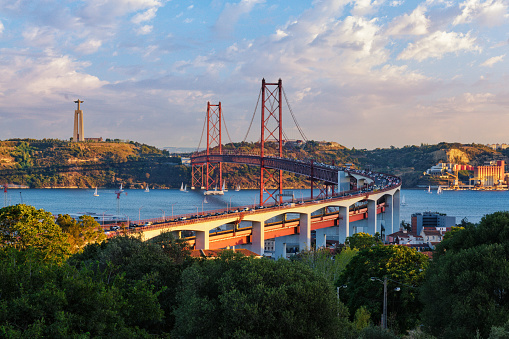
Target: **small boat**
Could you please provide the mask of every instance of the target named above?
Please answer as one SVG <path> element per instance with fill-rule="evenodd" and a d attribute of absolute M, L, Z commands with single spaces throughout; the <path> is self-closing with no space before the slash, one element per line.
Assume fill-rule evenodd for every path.
<path fill-rule="evenodd" d="M 96 186 L 95 191 L 93 195 L 93 196 L 98 197 L 99 196 L 97 187 Z"/>
<path fill-rule="evenodd" d="M 185 191 L 185 190 L 184 186 L 183 181 L 181 185 L 180 191 Z"/>
<path fill-rule="evenodd" d="M 147 184 L 144 192 L 150 192 L 149 187 L 149 185 Z"/>
<path fill-rule="evenodd" d="M 223 192 L 227 192 L 228 190 L 226 186 L 225 181 L 223 181 L 222 190 Z"/>
<path fill-rule="evenodd" d="M 205 196 L 203 202 L 204 203 L 208 203 L 207 199 L 206 198 Z"/>
<path fill-rule="evenodd" d="M 184 189 L 182 191 L 186 193 L 190 192 L 187 190 L 187 184 L 185 184 Z"/>
<path fill-rule="evenodd" d="M 403 194 L 400 204 L 400 206 L 404 206 L 408 205 L 406 203 L 405 197 Z"/>
<path fill-rule="evenodd" d="M 428 188 L 427 192 L 428 194 L 432 194 L 431 189 L 431 188 L 429 185 Z"/>
<path fill-rule="evenodd" d="M 214 190 L 208 190 L 204 192 L 204 195 L 224 195 L 224 191 L 222 190 L 217 190 L 217 184 Z"/>
<path fill-rule="evenodd" d="M 236 185 L 238 186 L 235 188 L 235 191 L 238 191 L 236 192 L 240 191 L 240 185 Z"/>
<path fill-rule="evenodd" d="M 438 194 L 442 194 L 442 190 L 441 186 L 438 186 L 437 193 Z"/>

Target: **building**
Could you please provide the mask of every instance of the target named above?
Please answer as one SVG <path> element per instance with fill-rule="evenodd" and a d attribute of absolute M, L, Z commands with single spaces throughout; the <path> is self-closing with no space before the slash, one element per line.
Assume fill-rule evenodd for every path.
<path fill-rule="evenodd" d="M 412 214 L 411 218 L 411 222 L 412 230 L 414 230 L 416 235 L 420 235 L 424 227 L 433 227 L 434 229 L 438 229 L 446 231 L 452 227 L 456 225 L 456 217 L 449 216 L 436 212 L 425 212 L 419 213 Z"/>
<path fill-rule="evenodd" d="M 101 137 L 97 138 L 85 138 L 85 141 L 92 142 L 102 142 L 103 140 L 103 138 Z"/>
<path fill-rule="evenodd" d="M 491 162 L 483 166 L 476 166 L 474 169 L 474 177 L 476 181 L 483 187 L 491 187 L 503 184 L 505 181 L 505 162 L 501 160 L 502 161 Z"/>

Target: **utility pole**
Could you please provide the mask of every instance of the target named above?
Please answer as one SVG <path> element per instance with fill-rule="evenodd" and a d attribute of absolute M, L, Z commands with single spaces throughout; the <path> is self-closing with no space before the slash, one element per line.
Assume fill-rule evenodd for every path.
<path fill-rule="evenodd" d="M 384 276 L 384 282 L 383 280 L 384 286 L 383 307 L 382 321 L 382 325 L 383 329 L 387 329 L 387 278 L 388 277 Z"/>

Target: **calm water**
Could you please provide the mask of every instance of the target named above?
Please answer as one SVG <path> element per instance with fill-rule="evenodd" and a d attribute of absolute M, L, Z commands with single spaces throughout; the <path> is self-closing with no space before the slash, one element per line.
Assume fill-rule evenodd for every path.
<path fill-rule="evenodd" d="M 251 205 L 259 199 L 259 190 L 228 191 L 222 196 L 207 196 L 205 204 L 203 194 L 199 191 L 191 191 L 184 193 L 177 190 L 152 190 L 148 193 L 143 190 L 126 190 L 127 195 L 123 194 L 118 201 L 113 190 L 98 190 L 99 197 L 93 197 L 93 189 L 26 189 L 22 190 L 10 189 L 1 204 L 17 204 L 21 202 L 46 210 L 54 214 L 89 212 L 100 214 L 118 214 L 128 216 L 131 220 L 146 219 L 172 215 L 172 206 L 174 215 L 206 210 L 222 209 L 231 203 L 231 206 Z M 479 222 L 482 216 L 496 211 L 509 210 L 509 191 L 444 191 L 441 195 L 429 194 L 423 190 L 401 190 L 407 205 L 401 207 L 401 219 L 410 222 L 412 213 L 428 211 L 445 213 L 450 216 L 455 216 L 458 222 L 465 217 L 472 222 Z M 293 190 L 296 200 L 309 195 L 309 190 Z"/>

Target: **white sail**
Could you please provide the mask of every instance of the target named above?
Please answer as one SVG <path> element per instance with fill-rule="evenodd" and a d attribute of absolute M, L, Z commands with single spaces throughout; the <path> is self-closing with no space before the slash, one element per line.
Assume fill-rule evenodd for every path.
<path fill-rule="evenodd" d="M 223 182 L 222 189 L 220 189 L 224 192 L 227 192 L 229 190 L 226 188 L 225 179 Z"/>
<path fill-rule="evenodd" d="M 206 198 L 205 196 L 203 202 L 204 203 L 208 203 L 207 199 Z"/>
<path fill-rule="evenodd" d="M 240 191 L 240 185 L 237 185 L 236 189 L 234 190 L 236 191 Z"/>
<path fill-rule="evenodd" d="M 429 194 L 433 193 L 431 192 L 431 188 L 429 185 L 428 188 L 427 193 Z"/>
<path fill-rule="evenodd" d="M 405 196 L 402 196 L 401 202 L 400 205 L 402 206 L 406 206 L 407 204 L 406 203 Z"/>
<path fill-rule="evenodd" d="M 184 186 L 183 181 L 181 185 L 180 191 L 184 191 Z"/>
<path fill-rule="evenodd" d="M 145 190 L 145 192 L 150 192 L 149 187 L 149 186 L 147 183 Z"/>
<path fill-rule="evenodd" d="M 97 196 L 95 197 L 99 196 L 97 186 L 95 189 L 94 196 Z"/>

